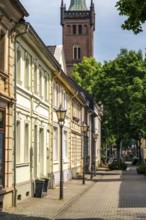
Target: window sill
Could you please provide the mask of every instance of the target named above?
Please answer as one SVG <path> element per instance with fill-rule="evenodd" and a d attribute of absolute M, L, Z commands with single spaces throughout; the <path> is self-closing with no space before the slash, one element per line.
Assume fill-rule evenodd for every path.
<path fill-rule="evenodd" d="M 16 168 L 25 167 L 29 166 L 30 165 L 29 161 L 28 163 L 24 163 L 16 164 Z"/>

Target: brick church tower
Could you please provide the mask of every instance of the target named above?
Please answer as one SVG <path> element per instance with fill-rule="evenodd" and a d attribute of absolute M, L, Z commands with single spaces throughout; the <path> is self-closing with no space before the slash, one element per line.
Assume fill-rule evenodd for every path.
<path fill-rule="evenodd" d="M 61 5 L 61 19 L 63 44 L 66 62 L 67 66 L 67 71 L 69 75 L 72 72 L 73 64 L 81 62 L 82 58 L 85 56 L 89 57 L 93 56 L 93 38 L 95 27 L 95 13 L 93 0 L 91 0 L 90 10 L 88 10 L 86 4 L 86 0 L 71 0 L 69 9 L 67 10 L 66 11 L 66 6 L 64 4 L 63 0 L 62 0 Z"/>

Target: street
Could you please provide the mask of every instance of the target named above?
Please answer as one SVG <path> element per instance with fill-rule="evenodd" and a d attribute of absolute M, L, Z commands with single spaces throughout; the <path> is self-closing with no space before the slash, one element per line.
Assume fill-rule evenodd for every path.
<path fill-rule="evenodd" d="M 50 219 L 55 220 L 68 219 L 103 220 L 137 220 L 146 219 L 146 178 L 144 175 L 140 175 L 136 173 L 136 167 L 130 165 L 127 171 L 99 171 L 96 177 L 92 180 L 86 180 L 86 186 L 81 185 L 80 180 L 74 181 L 74 184 L 71 180 L 69 186 L 68 183 L 65 184 L 66 188 L 64 189 L 65 193 L 64 193 L 67 198 L 67 201 L 59 202 L 56 198 L 58 190 L 50 192 L 50 196 L 52 197 L 52 203 L 48 203 L 49 199 L 49 196 L 43 199 L 38 199 L 36 204 L 35 198 L 29 199 L 25 203 L 21 204 L 16 208 L 10 209 L 8 212 L 10 213 L 1 214 L 0 218 L 1 220 L 20 219 L 43 219 Z M 54 210 L 53 207 L 53 200 L 54 202 Z"/>

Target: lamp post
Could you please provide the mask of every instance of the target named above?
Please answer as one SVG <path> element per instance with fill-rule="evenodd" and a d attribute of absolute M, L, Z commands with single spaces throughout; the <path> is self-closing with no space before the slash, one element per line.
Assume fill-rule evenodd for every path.
<path fill-rule="evenodd" d="M 95 171 L 96 167 L 96 141 L 98 138 L 98 133 L 96 132 L 97 133 L 93 133 L 94 145 L 94 152 L 93 150 L 94 154 L 92 155 L 91 168 L 91 178 L 92 180 L 93 175 L 93 171 Z M 93 169 L 94 167 L 94 170 L 92 170 Z M 96 171 L 95 174 L 96 176 Z"/>
<path fill-rule="evenodd" d="M 85 142 L 84 138 L 85 140 L 85 135 L 88 129 L 88 127 L 85 122 L 83 122 L 81 128 L 81 129 L 83 136 L 83 175 L 82 184 L 85 184 L 85 154 L 84 156 L 85 152 Z"/>
<path fill-rule="evenodd" d="M 62 132 L 65 120 L 66 114 L 66 110 L 64 110 L 62 106 L 61 104 L 58 110 L 56 110 L 56 112 L 57 116 L 59 125 L 60 127 L 60 197 L 58 198 L 63 199 L 63 180 L 64 182 L 63 177 L 63 155 L 62 140 Z"/>

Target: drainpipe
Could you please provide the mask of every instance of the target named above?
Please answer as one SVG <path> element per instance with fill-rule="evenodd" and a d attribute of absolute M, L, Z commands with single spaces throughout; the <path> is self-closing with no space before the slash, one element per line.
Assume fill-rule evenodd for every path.
<path fill-rule="evenodd" d="M 16 207 L 17 194 L 16 183 L 16 122 L 17 124 L 16 119 L 17 121 L 16 116 L 16 101 L 17 87 L 17 83 L 16 64 L 17 64 L 16 59 L 17 58 L 16 54 L 17 50 L 16 45 L 18 37 L 19 37 L 27 33 L 28 33 L 29 28 L 29 24 L 27 22 L 26 30 L 23 32 L 16 35 L 14 39 L 14 97 L 15 101 L 14 106 L 14 165 L 13 163 L 14 169 L 14 186 L 13 201 L 13 206 Z"/>

